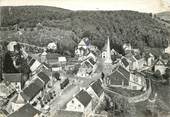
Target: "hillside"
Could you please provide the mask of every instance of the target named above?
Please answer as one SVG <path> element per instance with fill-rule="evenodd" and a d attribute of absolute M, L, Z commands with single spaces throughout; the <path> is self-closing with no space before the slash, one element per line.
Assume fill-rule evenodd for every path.
<path fill-rule="evenodd" d="M 157 16 L 166 21 L 170 23 L 170 11 L 168 12 L 169 11 L 165 12 L 162 12 L 157 14 Z"/>
<path fill-rule="evenodd" d="M 165 48 L 167 45 L 167 41 L 169 34 L 165 26 L 156 20 L 152 18 L 152 14 L 141 13 L 132 11 L 71 11 L 57 8 L 53 7 L 37 6 L 24 6 L 22 7 L 2 7 L 2 21 L 1 26 L 9 28 L 2 28 L 2 33 L 1 35 L 2 39 L 14 40 L 18 40 L 23 41 L 37 45 L 37 44 L 41 46 L 46 45 L 48 42 L 55 41 L 59 42 L 61 46 L 59 47 L 69 50 L 73 53 L 74 48 L 81 38 L 85 36 L 89 38 L 93 44 L 97 45 L 101 49 L 105 42 L 106 37 L 109 36 L 112 41 L 111 42 L 113 47 L 121 53 L 121 48 L 122 44 L 126 42 L 130 42 L 133 47 L 137 47 L 143 49 L 144 47 Z M 19 38 L 14 27 L 16 27 L 16 24 L 18 24 L 17 26 L 23 29 L 23 33 Z M 36 24 L 41 23 L 41 26 Z"/>

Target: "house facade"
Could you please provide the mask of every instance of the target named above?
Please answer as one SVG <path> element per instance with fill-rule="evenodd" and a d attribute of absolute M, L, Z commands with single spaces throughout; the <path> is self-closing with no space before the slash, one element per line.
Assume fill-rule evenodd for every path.
<path fill-rule="evenodd" d="M 145 89 L 146 87 L 146 83 L 144 78 L 140 76 L 135 75 L 131 73 L 121 66 L 118 66 L 113 72 L 112 74 L 104 79 L 104 83 L 109 86 L 115 87 L 119 87 L 128 89 L 133 90 L 138 90 Z"/>
<path fill-rule="evenodd" d="M 30 84 L 25 87 L 21 93 L 22 97 L 24 97 L 25 100 L 31 104 L 35 102 L 35 100 L 36 102 L 38 97 L 42 97 L 43 96 L 44 82 L 38 78 L 37 78 L 33 80 L 32 80 Z"/>
<path fill-rule="evenodd" d="M 88 59 L 84 60 L 81 64 L 81 66 L 78 71 L 77 74 L 78 77 L 89 77 L 94 71 L 96 67 L 96 63 L 93 58 L 89 57 Z"/>
<path fill-rule="evenodd" d="M 146 64 L 145 58 L 141 56 L 138 54 L 136 55 L 130 55 L 126 58 L 128 58 L 130 62 L 130 67 L 129 65 L 130 70 L 139 70 L 143 68 Z"/>
<path fill-rule="evenodd" d="M 89 53 L 89 49 L 90 43 L 88 38 L 83 38 L 78 45 L 78 46 L 75 50 L 75 54 L 80 57 L 81 60 L 81 56 L 82 57 L 88 53 Z"/>
<path fill-rule="evenodd" d="M 15 112 L 16 111 L 27 103 L 25 99 L 24 99 L 20 93 L 19 93 L 11 100 L 12 112 Z"/>
<path fill-rule="evenodd" d="M 128 59 L 124 57 L 122 57 L 119 62 L 120 62 L 120 66 L 121 65 L 125 68 L 127 68 L 125 69 L 129 71 L 130 67 L 130 63 Z"/>
<path fill-rule="evenodd" d="M 16 111 L 10 114 L 8 117 L 36 117 L 34 116 L 39 115 L 42 113 L 40 111 L 36 109 L 30 104 L 26 104 L 20 108 Z"/>
<path fill-rule="evenodd" d="M 152 66 L 154 64 L 155 60 L 155 56 L 151 53 L 147 53 L 145 54 L 146 64 L 148 66 Z"/>
<path fill-rule="evenodd" d="M 68 102 L 66 108 L 66 110 L 73 111 L 82 112 L 88 114 L 92 111 L 92 98 L 85 90 L 81 90 L 77 95 L 73 97 L 73 99 Z"/>
<path fill-rule="evenodd" d="M 165 62 L 159 59 L 155 64 L 154 66 L 154 70 L 155 72 L 158 71 L 162 74 L 161 75 L 165 74 L 165 72 L 167 68 L 166 64 L 164 63 Z"/>
<path fill-rule="evenodd" d="M 102 83 L 100 79 L 99 79 L 96 81 L 91 83 L 89 87 L 87 89 L 88 94 L 89 93 L 92 98 L 92 99 L 97 100 L 102 100 L 104 97 L 104 90 L 102 86 Z"/>

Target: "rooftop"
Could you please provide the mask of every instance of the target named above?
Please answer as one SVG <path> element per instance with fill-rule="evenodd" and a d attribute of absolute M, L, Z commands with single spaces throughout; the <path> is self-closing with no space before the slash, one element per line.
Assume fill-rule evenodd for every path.
<path fill-rule="evenodd" d="M 128 85 L 130 76 L 130 72 L 129 72 L 124 68 L 122 66 L 118 66 L 113 72 L 110 76 L 108 76 L 110 79 L 112 84 L 119 85 L 121 85 L 123 79 L 124 82 L 124 85 Z"/>
<path fill-rule="evenodd" d="M 43 72 L 41 72 L 37 74 L 40 79 L 44 81 L 45 85 L 46 84 L 48 83 L 50 79 L 48 75 L 46 74 L 48 73 L 46 73 L 42 71 Z"/>
<path fill-rule="evenodd" d="M 22 93 L 21 94 L 25 99 L 29 101 L 33 99 L 43 88 L 44 86 L 43 82 L 39 79 L 38 78 L 34 80 L 36 81 L 34 81 L 29 85 L 25 88 L 24 89 Z"/>
<path fill-rule="evenodd" d="M 129 63 L 126 58 L 122 58 L 121 60 L 125 67 L 126 67 L 130 64 Z"/>
<path fill-rule="evenodd" d="M 25 105 L 18 110 L 8 116 L 9 117 L 34 117 L 36 114 L 40 114 L 40 111 L 39 111 L 34 108 L 33 107 L 32 105 L 28 104 Z"/>
<path fill-rule="evenodd" d="M 61 110 L 57 110 L 54 116 L 52 117 L 83 117 L 83 113 L 82 112 L 68 111 Z"/>
<path fill-rule="evenodd" d="M 101 85 L 102 85 L 102 83 L 99 78 L 98 80 L 91 84 L 91 87 L 97 95 L 99 97 L 100 97 L 104 90 L 103 89 Z"/>
<path fill-rule="evenodd" d="M 20 82 L 21 80 L 21 75 L 23 74 L 19 73 L 3 73 L 2 76 L 3 74 L 3 79 L 9 82 Z"/>
<path fill-rule="evenodd" d="M 85 107 L 89 104 L 92 99 L 90 95 L 84 90 L 82 90 L 74 97 L 78 99 L 76 100 L 79 100 Z"/>

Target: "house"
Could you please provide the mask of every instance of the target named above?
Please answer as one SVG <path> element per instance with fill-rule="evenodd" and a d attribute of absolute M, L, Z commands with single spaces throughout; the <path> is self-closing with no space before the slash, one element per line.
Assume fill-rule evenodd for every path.
<path fill-rule="evenodd" d="M 169 47 L 165 48 L 164 52 L 170 54 L 170 45 L 167 46 Z"/>
<path fill-rule="evenodd" d="M 24 97 L 24 99 L 28 102 L 32 103 L 36 100 L 38 99 L 36 97 L 40 96 L 41 97 L 42 96 L 42 92 L 44 87 L 44 82 L 38 78 L 35 79 L 27 86 L 23 89 L 23 92 L 21 92 L 22 97 Z"/>
<path fill-rule="evenodd" d="M 119 65 L 113 72 L 113 73 L 104 79 L 104 83 L 109 86 L 115 87 L 119 87 L 128 89 L 133 90 L 140 90 L 145 87 L 146 87 L 144 78 L 143 77 L 139 77 L 133 74 L 132 74 L 124 68 L 123 67 Z"/>
<path fill-rule="evenodd" d="M 111 51 L 111 55 L 114 55 L 119 54 L 116 50 L 112 48 Z"/>
<path fill-rule="evenodd" d="M 63 57 L 58 57 L 58 62 L 63 64 L 64 63 L 68 62 L 67 61 L 66 57 L 61 56 Z"/>
<path fill-rule="evenodd" d="M 97 59 L 96 55 L 97 57 L 96 53 L 95 53 L 91 51 L 85 58 L 87 59 L 87 58 L 91 59 L 90 58 L 95 62 L 97 61 Z"/>
<path fill-rule="evenodd" d="M 167 67 L 164 61 L 160 59 L 159 59 L 155 62 L 154 66 L 154 70 L 155 72 L 158 71 L 162 74 L 161 75 L 165 74 L 165 72 L 167 68 Z"/>
<path fill-rule="evenodd" d="M 55 71 L 53 72 L 57 71 L 61 71 L 63 69 L 61 65 L 57 64 L 55 64 L 50 67 L 52 67 L 52 71 Z"/>
<path fill-rule="evenodd" d="M 41 66 L 41 63 L 37 60 L 30 56 L 27 57 L 28 63 L 29 67 L 30 65 L 30 69 L 32 72 L 36 72 L 37 68 Z"/>
<path fill-rule="evenodd" d="M 83 38 L 78 45 L 78 49 L 81 48 L 87 49 L 90 44 L 90 40 L 87 38 Z"/>
<path fill-rule="evenodd" d="M 123 46 L 123 48 L 126 54 L 127 51 L 131 51 L 132 49 L 132 47 L 130 43 L 125 43 Z"/>
<path fill-rule="evenodd" d="M 85 90 L 81 90 L 79 93 L 74 96 L 72 100 L 71 100 L 67 103 L 66 110 L 72 111 L 83 112 L 83 113 L 88 114 L 92 111 L 92 98 Z"/>
<path fill-rule="evenodd" d="M 56 110 L 55 115 L 51 117 L 84 117 L 84 116 L 83 112 L 67 111 L 68 110 Z"/>
<path fill-rule="evenodd" d="M 85 54 L 86 56 L 88 52 L 89 54 L 89 49 L 86 49 L 82 47 L 78 48 L 76 48 L 75 51 L 75 56 L 76 54 L 79 58 L 80 61 Z"/>
<path fill-rule="evenodd" d="M 125 68 L 127 69 L 125 70 L 129 70 L 129 68 L 130 64 L 127 58 L 123 57 L 120 59 L 120 64 Z"/>
<path fill-rule="evenodd" d="M 15 93 L 16 88 L 12 86 L 14 85 L 10 84 L 8 86 L 4 83 L 2 83 L 4 82 L 0 83 L 0 97 L 4 98 L 2 99 L 7 99 L 9 97 L 14 93 Z M 0 103 L 0 105 L 1 105 L 1 104 Z"/>
<path fill-rule="evenodd" d="M 58 58 L 60 55 L 56 53 L 47 53 L 46 58 L 47 56 L 47 62 L 49 65 L 53 65 L 58 63 Z"/>
<path fill-rule="evenodd" d="M 18 94 L 14 96 L 14 97 L 11 101 L 12 108 L 12 112 L 15 112 L 16 111 L 27 103 L 27 102 L 22 96 L 19 92 Z"/>
<path fill-rule="evenodd" d="M 151 53 L 147 53 L 145 54 L 146 64 L 148 66 L 152 66 L 155 62 L 155 56 Z"/>
<path fill-rule="evenodd" d="M 17 43 L 16 41 L 14 41 L 10 42 L 7 46 L 7 50 L 13 52 L 14 50 L 14 46 L 18 44 Z"/>
<path fill-rule="evenodd" d="M 96 53 L 100 51 L 97 46 L 91 45 L 89 46 L 89 50 Z"/>
<path fill-rule="evenodd" d="M 21 82 L 22 74 L 20 73 L 3 73 L 2 76 L 5 82 L 7 82 L 13 84 L 15 86 L 16 90 L 19 90 L 17 91 L 21 90 Z"/>
<path fill-rule="evenodd" d="M 52 42 L 48 44 L 47 47 L 48 50 L 57 50 L 57 44 L 53 42 Z"/>
<path fill-rule="evenodd" d="M 91 83 L 89 87 L 88 86 L 87 91 L 93 99 L 95 99 L 100 100 L 104 98 L 104 90 L 102 86 L 102 83 L 100 79 L 99 79 L 96 81 Z"/>
<path fill-rule="evenodd" d="M 144 58 L 145 57 L 143 57 L 138 54 L 133 57 L 135 58 L 137 63 L 138 63 L 139 67 L 139 69 L 143 68 L 146 64 L 146 62 Z"/>
<path fill-rule="evenodd" d="M 96 62 L 92 60 L 94 59 L 90 58 L 85 60 L 81 63 L 81 66 L 78 71 L 77 74 L 78 77 L 89 77 L 94 70 L 95 66 L 95 64 Z"/>
<path fill-rule="evenodd" d="M 126 58 L 129 60 L 130 66 L 129 65 L 130 70 L 139 70 L 143 68 L 146 64 L 145 58 L 138 54 L 135 55 L 131 53 L 131 54 L 126 55 Z"/>
<path fill-rule="evenodd" d="M 78 45 L 78 46 L 75 50 L 75 55 L 79 55 L 77 56 L 81 57 L 87 54 L 88 52 L 89 54 L 89 50 L 90 42 L 88 38 L 83 38 Z"/>
<path fill-rule="evenodd" d="M 37 75 L 41 80 L 42 81 L 43 81 L 45 85 L 50 81 L 50 79 L 48 75 L 47 74 L 50 74 L 47 70 L 46 71 L 42 71 L 37 74 Z M 45 74 L 45 72 L 46 72 L 46 73 Z M 48 72 L 49 73 L 47 73 L 47 72 Z"/>
<path fill-rule="evenodd" d="M 34 116 L 38 114 L 39 115 L 42 113 L 36 109 L 31 105 L 29 104 L 27 104 L 23 106 L 13 113 L 8 116 L 9 117 L 36 117 Z"/>
<path fill-rule="evenodd" d="M 40 58 L 40 62 L 43 63 L 47 63 L 47 53 L 45 49 L 42 54 L 41 52 Z"/>
<path fill-rule="evenodd" d="M 60 85 L 60 89 L 64 89 L 69 83 L 69 79 L 67 78 L 63 78 L 65 79 L 61 79 Z"/>

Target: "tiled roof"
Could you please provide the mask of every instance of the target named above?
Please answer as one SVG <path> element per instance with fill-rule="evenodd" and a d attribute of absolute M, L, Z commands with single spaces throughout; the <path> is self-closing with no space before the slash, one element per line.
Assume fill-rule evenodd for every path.
<path fill-rule="evenodd" d="M 85 105 L 83 106 L 85 107 L 90 103 L 92 99 L 90 95 L 84 90 L 82 90 L 74 97 L 81 102 L 81 104 Z"/>
<path fill-rule="evenodd" d="M 140 60 L 141 58 L 142 57 L 138 54 L 134 56 L 137 60 Z"/>
<path fill-rule="evenodd" d="M 122 81 L 124 81 L 124 85 L 128 85 L 130 78 L 130 74 L 126 69 L 121 66 L 118 66 L 113 73 L 109 76 L 107 77 L 110 78 L 111 84 L 117 85 L 121 85 Z"/>
<path fill-rule="evenodd" d="M 126 67 L 130 64 L 129 63 L 126 58 L 122 58 L 121 60 L 125 67 Z"/>
<path fill-rule="evenodd" d="M 27 60 L 30 62 L 32 58 L 30 55 L 28 55 Z"/>
<path fill-rule="evenodd" d="M 33 106 L 29 104 L 27 104 L 25 105 L 18 110 L 8 116 L 9 117 L 33 117 L 37 114 L 40 114 L 40 111 L 36 110 L 38 109 L 33 108 Z"/>
<path fill-rule="evenodd" d="M 56 53 L 47 53 L 46 57 L 47 57 L 48 60 L 53 59 L 59 60 L 58 59 L 59 56 L 62 56 Z"/>
<path fill-rule="evenodd" d="M 70 111 L 61 110 L 57 110 L 54 116 L 51 117 L 83 117 L 83 113 L 82 112 Z"/>
<path fill-rule="evenodd" d="M 89 62 L 85 61 L 84 63 L 88 68 L 92 68 L 93 67 Z"/>
<path fill-rule="evenodd" d="M 91 58 L 89 58 L 90 64 L 91 62 L 93 66 L 96 62 Z"/>
<path fill-rule="evenodd" d="M 29 61 L 29 66 L 32 66 L 36 60 L 35 59 L 31 59 L 30 63 Z"/>
<path fill-rule="evenodd" d="M 84 38 L 80 41 L 79 46 L 87 46 L 91 43 L 90 42 L 88 38 Z"/>
<path fill-rule="evenodd" d="M 128 81 L 129 83 L 128 79 L 125 78 L 120 72 L 116 71 L 114 72 L 109 76 L 107 77 L 110 79 L 110 83 L 113 85 L 122 85 L 123 80 L 124 81 L 124 85 L 128 85 Z"/>
<path fill-rule="evenodd" d="M 91 85 L 91 87 L 97 95 L 99 97 L 100 97 L 104 90 L 103 89 L 101 85 L 102 85 L 102 81 L 101 83 L 100 79 L 99 79 Z"/>
<path fill-rule="evenodd" d="M 43 88 L 44 86 L 43 82 L 39 79 L 35 79 L 30 85 L 27 86 L 29 87 L 24 88 L 23 92 L 21 94 L 25 99 L 29 101 L 33 99 Z"/>
<path fill-rule="evenodd" d="M 4 80 L 10 82 L 20 82 L 21 80 L 21 75 L 23 74 L 19 73 L 3 73 L 2 75 Z"/>
<path fill-rule="evenodd" d="M 46 84 L 48 83 L 50 79 L 48 75 L 44 72 L 43 71 L 37 74 L 40 79 L 44 81 L 45 85 Z"/>
<path fill-rule="evenodd" d="M 13 98 L 12 102 L 19 104 L 23 104 L 27 102 L 26 101 L 22 96 L 20 93 L 16 95 L 15 98 Z"/>
<path fill-rule="evenodd" d="M 127 71 L 124 67 L 120 66 L 119 65 L 117 71 L 119 71 L 125 78 L 129 80 L 130 76 L 130 72 Z"/>

